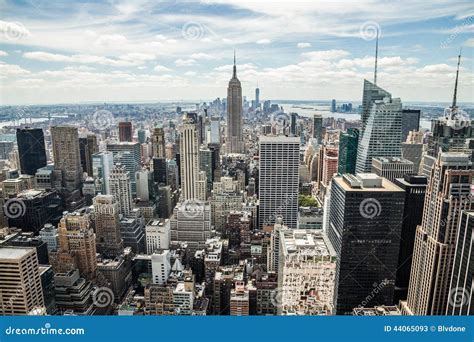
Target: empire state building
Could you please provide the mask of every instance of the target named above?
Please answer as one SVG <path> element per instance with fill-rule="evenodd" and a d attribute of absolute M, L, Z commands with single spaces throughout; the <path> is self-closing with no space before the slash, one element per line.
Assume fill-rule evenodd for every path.
<path fill-rule="evenodd" d="M 242 137 L 242 90 L 240 81 L 237 78 L 236 72 L 235 51 L 234 56 L 233 74 L 232 78 L 229 82 L 227 92 L 227 133 L 226 148 L 228 153 L 244 153 L 244 145 Z"/>

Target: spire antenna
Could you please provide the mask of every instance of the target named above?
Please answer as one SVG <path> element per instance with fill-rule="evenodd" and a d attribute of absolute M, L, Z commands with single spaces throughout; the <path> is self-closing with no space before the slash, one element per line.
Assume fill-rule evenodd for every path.
<path fill-rule="evenodd" d="M 374 83 L 376 86 L 377 82 L 377 72 L 378 54 L 378 45 L 379 35 L 379 31 L 377 28 L 376 41 L 375 59 L 374 77 Z"/>
<path fill-rule="evenodd" d="M 458 80 L 460 64 L 462 50 L 462 46 L 461 48 L 458 57 L 457 70 L 456 72 L 455 85 L 453 97 L 452 108 L 454 109 L 456 106 L 457 98 L 457 94 Z"/>
<path fill-rule="evenodd" d="M 233 78 L 236 78 L 236 57 L 235 48 L 234 51 L 234 57 L 233 72 Z"/>

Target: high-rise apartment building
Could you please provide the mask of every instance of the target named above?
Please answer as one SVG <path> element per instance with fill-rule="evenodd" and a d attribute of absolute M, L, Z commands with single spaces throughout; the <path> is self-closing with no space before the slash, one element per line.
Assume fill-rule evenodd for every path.
<path fill-rule="evenodd" d="M 132 142 L 133 138 L 132 124 L 133 123 L 125 121 L 127 122 L 120 122 L 118 123 L 119 135 L 119 141 L 122 142 Z"/>
<path fill-rule="evenodd" d="M 327 234 L 338 256 L 338 262 L 336 278 L 337 287 L 336 294 L 336 314 L 350 314 L 355 307 L 364 306 L 367 297 L 371 296 L 370 305 L 391 305 L 393 298 L 404 205 L 404 191 L 386 179 L 373 174 L 359 174 L 355 175 L 346 174 L 341 177 L 334 177 L 332 183 L 328 219 Z"/>
<path fill-rule="evenodd" d="M 166 250 L 170 248 L 170 219 L 153 219 L 145 225 L 146 248 L 147 254 L 151 254 L 159 250 Z"/>
<path fill-rule="evenodd" d="M 299 153 L 300 141 L 298 137 L 273 136 L 260 136 L 259 149 L 259 197 L 260 201 L 259 212 L 259 226 L 270 225 L 274 225 L 276 216 L 282 216 L 284 224 L 291 228 L 297 228 L 298 201 L 299 181 Z"/>
<path fill-rule="evenodd" d="M 99 152 L 96 135 L 90 134 L 86 136 L 88 137 L 83 137 L 79 138 L 79 143 L 81 162 L 82 170 L 88 174 L 88 176 L 93 176 L 93 162 L 92 157 L 94 154 Z"/>
<path fill-rule="evenodd" d="M 41 128 L 25 128 L 17 128 L 16 134 L 21 171 L 22 174 L 35 175 L 38 169 L 39 169 L 47 165 L 47 161 L 43 131 Z"/>
<path fill-rule="evenodd" d="M 66 272 L 76 267 L 82 275 L 89 279 L 95 278 L 97 267 L 96 244 L 96 236 L 91 226 L 90 213 L 84 209 L 71 213 L 65 213 L 58 226 L 59 242 L 59 252 L 56 258 L 56 269 Z"/>
<path fill-rule="evenodd" d="M 431 170 L 425 198 L 422 223 L 418 227 L 416 232 L 407 302 L 402 302 L 402 310 L 405 314 L 418 315 L 445 315 L 450 301 L 450 283 L 453 278 L 453 265 L 456 258 L 456 250 L 459 235 L 466 233 L 459 230 L 465 227 L 461 223 L 461 211 L 474 209 L 471 189 L 474 173 L 469 155 L 451 152 L 438 154 L 436 162 Z"/>
<path fill-rule="evenodd" d="M 280 231 L 280 260 L 278 274 L 278 283 L 280 304 L 278 308 L 278 315 L 331 315 L 334 311 L 334 300 L 336 273 L 336 254 L 324 233 L 319 230 L 286 229 Z"/>
<path fill-rule="evenodd" d="M 97 252 L 101 254 L 105 258 L 113 259 L 123 254 L 124 246 L 121 234 L 120 228 L 119 205 L 113 195 L 97 195 L 93 200 L 95 227 Z"/>
<path fill-rule="evenodd" d="M 153 157 L 158 158 L 164 158 L 166 157 L 165 152 L 165 146 L 166 144 L 165 139 L 165 135 L 163 127 L 155 127 L 151 138 Z"/>
<path fill-rule="evenodd" d="M 233 75 L 228 85 L 227 92 L 227 126 L 226 147 L 228 153 L 244 153 L 244 145 L 242 133 L 242 123 L 243 119 L 242 116 L 243 112 L 242 107 L 242 89 L 241 84 L 236 75 L 236 71 L 235 52 L 234 55 Z"/>
<path fill-rule="evenodd" d="M 118 163 L 111 171 L 109 181 L 110 190 L 110 194 L 114 197 L 119 206 L 120 213 L 125 216 L 129 216 L 132 209 L 132 194 L 130 178 L 129 172 L 127 171 L 125 167 Z"/>
<path fill-rule="evenodd" d="M 62 179 L 62 186 L 68 191 L 72 191 L 80 189 L 82 180 L 82 168 L 81 164 L 78 131 L 76 127 L 54 126 L 51 129 L 51 134 L 53 154 L 55 168 L 61 171 Z"/>
<path fill-rule="evenodd" d="M 0 247 L 0 315 L 26 315 L 36 309 L 40 309 L 44 307 L 44 302 L 41 282 L 36 248 L 6 247 Z"/>

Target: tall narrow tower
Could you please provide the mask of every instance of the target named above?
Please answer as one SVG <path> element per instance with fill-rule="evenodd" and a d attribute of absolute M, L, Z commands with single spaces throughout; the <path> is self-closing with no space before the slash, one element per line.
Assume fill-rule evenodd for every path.
<path fill-rule="evenodd" d="M 241 84 L 236 75 L 236 69 L 235 50 L 234 55 L 233 75 L 229 83 L 227 91 L 227 138 L 226 143 L 228 153 L 243 153 L 244 147 L 242 135 L 242 91 Z"/>

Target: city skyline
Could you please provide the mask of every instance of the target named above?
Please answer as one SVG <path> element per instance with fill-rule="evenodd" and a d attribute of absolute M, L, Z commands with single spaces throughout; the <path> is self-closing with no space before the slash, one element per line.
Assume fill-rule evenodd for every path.
<path fill-rule="evenodd" d="M 0 4 L 4 16 L 0 22 L 0 68 L 2 75 L 0 104 L 29 104 L 131 101 L 167 101 L 225 98 L 224 87 L 232 71 L 232 50 L 236 50 L 243 95 L 252 100 L 258 83 L 262 99 L 327 100 L 343 96 L 344 100 L 359 100 L 364 79 L 372 80 L 376 31 L 380 33 L 378 72 L 378 84 L 405 101 L 450 101 L 459 48 L 463 47 L 458 102 L 472 102 L 473 50 L 474 40 L 468 35 L 473 26 L 472 9 L 468 2 L 439 2 L 427 8 L 401 0 L 395 5 L 382 1 L 361 2 L 354 6 L 347 6 L 343 3 L 303 2 L 296 9 L 285 3 L 224 3 L 213 1 L 179 3 L 174 2 L 122 1 L 111 0 L 95 3 L 77 2 L 73 3 L 30 0 L 21 3 L 5 1 Z"/>

